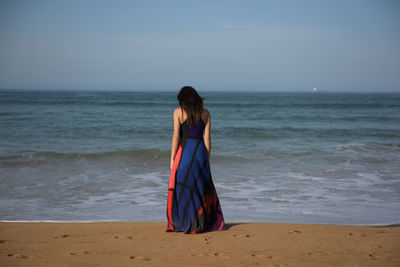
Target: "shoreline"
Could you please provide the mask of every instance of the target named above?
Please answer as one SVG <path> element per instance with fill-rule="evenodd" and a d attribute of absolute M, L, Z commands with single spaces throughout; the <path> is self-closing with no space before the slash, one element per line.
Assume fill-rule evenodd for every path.
<path fill-rule="evenodd" d="M 120 220 L 122 221 L 116 220 L 81 220 L 83 221 L 77 220 L 21 220 L 0 220 L 0 224 L 3 223 L 61 223 L 69 223 L 73 224 L 84 223 L 161 223 L 159 224 L 165 223 L 162 221 L 132 221 Z M 392 227 L 399 227 L 400 223 L 388 223 L 366 224 L 345 224 L 323 223 L 309 223 L 301 222 L 303 223 L 291 222 L 263 222 L 241 221 L 233 221 L 226 224 L 286 224 L 309 225 L 316 225 L 339 226 L 369 226 Z"/>
<path fill-rule="evenodd" d="M 225 230 L 218 232 L 208 232 L 195 235 L 165 232 L 166 222 L 26 222 L 0 222 L 0 266 L 130 266 L 134 265 L 143 266 L 155 265 L 170 266 L 202 266 L 206 264 L 212 266 L 254 266 L 259 265 L 268 266 L 398 266 L 400 262 L 400 225 L 338 225 L 316 224 L 235 222 L 226 223 Z"/>

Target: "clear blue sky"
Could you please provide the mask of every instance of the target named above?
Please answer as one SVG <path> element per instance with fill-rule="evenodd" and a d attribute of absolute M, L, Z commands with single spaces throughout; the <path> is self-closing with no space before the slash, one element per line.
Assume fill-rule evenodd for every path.
<path fill-rule="evenodd" d="M 181 86 L 189 84 L 201 90 L 254 90 L 277 91 L 309 91 L 314 87 L 334 91 L 400 91 L 400 1 L 378 0 L 342 1 L 338 0 L 294 1 L 144 1 L 34 0 L 0 0 L 0 88 L 14 89 L 96 89 L 119 90 L 178 90 Z"/>

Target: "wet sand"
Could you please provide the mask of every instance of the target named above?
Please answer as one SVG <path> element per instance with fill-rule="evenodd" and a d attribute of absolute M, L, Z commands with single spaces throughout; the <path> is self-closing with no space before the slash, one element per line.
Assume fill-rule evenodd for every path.
<path fill-rule="evenodd" d="M 228 223 L 223 231 L 192 235 L 165 232 L 166 223 L 140 222 L 55 223 L 27 223 L 1 222 L 0 227 L 0 266 L 150 266 L 154 265 L 165 266 L 400 266 L 400 226 L 356 226 L 276 223 Z"/>

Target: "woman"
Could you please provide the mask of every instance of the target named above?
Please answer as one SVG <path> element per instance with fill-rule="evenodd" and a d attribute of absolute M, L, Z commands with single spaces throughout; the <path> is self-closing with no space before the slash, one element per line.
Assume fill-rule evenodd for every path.
<path fill-rule="evenodd" d="M 175 110 L 173 115 L 174 121 L 174 131 L 172 140 L 170 165 L 171 171 L 170 179 L 168 189 L 167 212 L 167 227 L 166 231 L 182 232 L 195 234 L 207 231 L 212 231 L 221 230 L 224 225 L 224 220 L 218 197 L 211 176 L 209 161 L 211 148 L 210 132 L 211 122 L 211 118 L 209 112 L 203 108 L 203 100 L 198 94 L 195 89 L 189 86 L 183 87 L 178 95 L 178 99 L 180 107 Z"/>

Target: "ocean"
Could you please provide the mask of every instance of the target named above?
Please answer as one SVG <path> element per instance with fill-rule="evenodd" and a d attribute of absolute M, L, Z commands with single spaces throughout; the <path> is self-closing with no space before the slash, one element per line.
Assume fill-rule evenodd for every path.
<path fill-rule="evenodd" d="M 400 223 L 400 93 L 304 93 L 284 92 L 280 93 L 210 92 L 199 91 L 212 118 L 211 136 L 212 140 L 211 172 L 225 218 L 229 222 L 273 222 L 339 224 L 387 224 Z M 170 151 L 173 125 L 172 114 L 178 103 L 176 99 L 177 92 L 23 91 L 1 90 L 0 95 L 0 220 L 7 221 L 166 221 L 166 207 Z"/>

